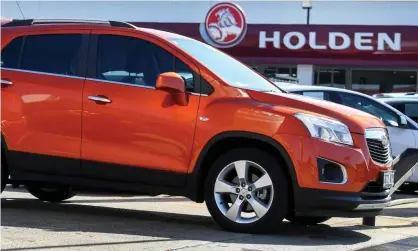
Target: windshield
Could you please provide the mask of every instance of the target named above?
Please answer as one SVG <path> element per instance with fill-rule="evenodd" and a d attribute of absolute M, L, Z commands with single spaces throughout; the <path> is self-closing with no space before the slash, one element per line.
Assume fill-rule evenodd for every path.
<path fill-rule="evenodd" d="M 198 41 L 190 39 L 184 39 L 174 38 L 169 40 L 188 53 L 214 73 L 224 81 L 230 85 L 235 87 L 256 90 L 256 91 L 269 92 L 273 91 L 277 92 L 281 92 L 278 88 L 239 61 L 224 53 L 208 45 Z"/>

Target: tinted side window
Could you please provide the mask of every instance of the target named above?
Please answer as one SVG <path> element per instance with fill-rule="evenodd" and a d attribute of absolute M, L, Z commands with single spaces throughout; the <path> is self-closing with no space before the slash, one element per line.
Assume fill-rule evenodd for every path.
<path fill-rule="evenodd" d="M 418 122 L 418 103 L 408 103 L 406 104 L 405 105 L 405 115 L 406 115 L 415 121 Z"/>
<path fill-rule="evenodd" d="M 109 81 L 119 82 L 136 85 L 140 85 L 154 87 L 159 74 L 166 72 L 174 71 L 184 78 L 188 91 L 194 91 L 195 81 L 195 73 L 184 63 L 169 52 L 162 48 L 150 42 L 132 37 L 109 35 L 100 35 L 98 41 L 97 67 L 96 78 Z"/>
<path fill-rule="evenodd" d="M 24 37 L 18 37 L 13 40 L 6 46 L 3 49 L 1 53 L 1 67 L 12 68 L 19 68 L 19 60 L 21 49 L 23 38 Z"/>
<path fill-rule="evenodd" d="M 398 115 L 394 112 L 381 105 L 376 101 L 362 97 L 362 96 L 355 95 L 343 93 L 338 93 L 341 101 L 340 103 L 347 106 L 360 110 L 373 115 L 379 118 L 388 126 L 399 127 L 398 119 Z"/>
<path fill-rule="evenodd" d="M 72 76 L 76 76 L 80 57 L 81 55 L 81 48 L 82 34 L 55 34 L 53 35 L 39 35 L 27 36 L 24 47 L 22 56 L 21 69 L 42 72 L 66 75 Z"/>
<path fill-rule="evenodd" d="M 395 104 L 387 103 L 390 105 L 395 108 L 402 113 L 406 114 L 405 113 L 405 105 L 401 103 L 393 103 Z"/>

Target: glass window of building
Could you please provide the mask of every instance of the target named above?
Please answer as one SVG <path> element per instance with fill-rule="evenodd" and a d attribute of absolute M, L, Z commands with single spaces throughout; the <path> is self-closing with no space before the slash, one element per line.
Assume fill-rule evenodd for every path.
<path fill-rule="evenodd" d="M 415 92 L 417 89 L 417 71 L 407 71 L 385 70 L 358 70 L 352 69 L 352 89 L 357 91 L 371 95 L 379 93 L 406 92 Z"/>
<path fill-rule="evenodd" d="M 336 69 L 330 68 L 320 67 L 315 70 L 315 84 L 317 85 L 324 86 L 341 88 L 345 88 L 346 86 L 346 75 L 348 71 L 348 69 Z"/>
<path fill-rule="evenodd" d="M 290 82 L 294 83 L 298 81 L 297 78 L 297 67 L 294 65 L 278 65 L 256 64 L 250 64 L 250 67 L 262 74 L 273 82 L 278 81 L 286 82 Z"/>

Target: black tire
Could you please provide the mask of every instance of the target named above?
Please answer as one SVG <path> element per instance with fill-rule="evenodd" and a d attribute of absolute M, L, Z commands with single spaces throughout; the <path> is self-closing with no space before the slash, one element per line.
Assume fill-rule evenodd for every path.
<path fill-rule="evenodd" d="M 289 179 L 286 174 L 281 168 L 287 168 L 275 158 L 267 153 L 255 148 L 240 148 L 229 151 L 217 158 L 210 168 L 205 184 L 205 199 L 209 212 L 217 223 L 222 227 L 230 231 L 245 233 L 263 233 L 270 232 L 276 229 L 278 225 L 282 222 L 286 215 L 289 207 Z M 261 166 L 270 176 L 273 186 L 273 198 L 269 209 L 266 214 L 253 223 L 237 223 L 227 218 L 220 210 L 217 205 L 214 194 L 214 188 L 216 180 L 222 169 L 231 163 L 240 160 L 245 160 L 254 162 Z"/>
<path fill-rule="evenodd" d="M 4 152 L 2 151 L 2 155 L 3 155 L 1 159 L 1 191 L 2 193 L 5 188 L 8 180 L 9 174 L 7 167 L 5 163 L 5 155 L 3 154 Z"/>
<path fill-rule="evenodd" d="M 30 184 L 26 185 L 27 190 L 34 196 L 42 201 L 51 202 L 60 202 L 68 199 L 76 195 L 77 194 L 71 190 L 73 189 L 69 186 L 61 185 L 55 185 L 35 184 Z"/>
<path fill-rule="evenodd" d="M 399 188 L 400 190 L 401 191 L 407 193 L 415 193 L 413 192 L 418 191 L 418 184 L 407 184 L 403 185 Z"/>
<path fill-rule="evenodd" d="M 298 216 L 290 215 L 292 216 L 287 216 L 286 219 L 292 223 L 300 225 L 314 225 L 325 222 L 326 221 L 332 218 L 333 217 L 318 217 L 302 216 Z"/>

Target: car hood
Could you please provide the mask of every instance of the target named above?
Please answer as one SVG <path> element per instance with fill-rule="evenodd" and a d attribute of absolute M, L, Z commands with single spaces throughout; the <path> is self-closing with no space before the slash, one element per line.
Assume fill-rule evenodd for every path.
<path fill-rule="evenodd" d="M 385 127 L 384 123 L 381 120 L 374 116 L 356 109 L 331 102 L 316 99 L 299 95 L 286 93 L 266 92 L 261 92 L 249 90 L 247 91 L 251 98 L 260 102 L 267 103 L 275 105 L 284 106 L 299 110 L 301 112 L 314 113 L 331 118 L 334 118 L 347 125 L 352 133 L 364 134 L 365 129 L 375 127 Z"/>

